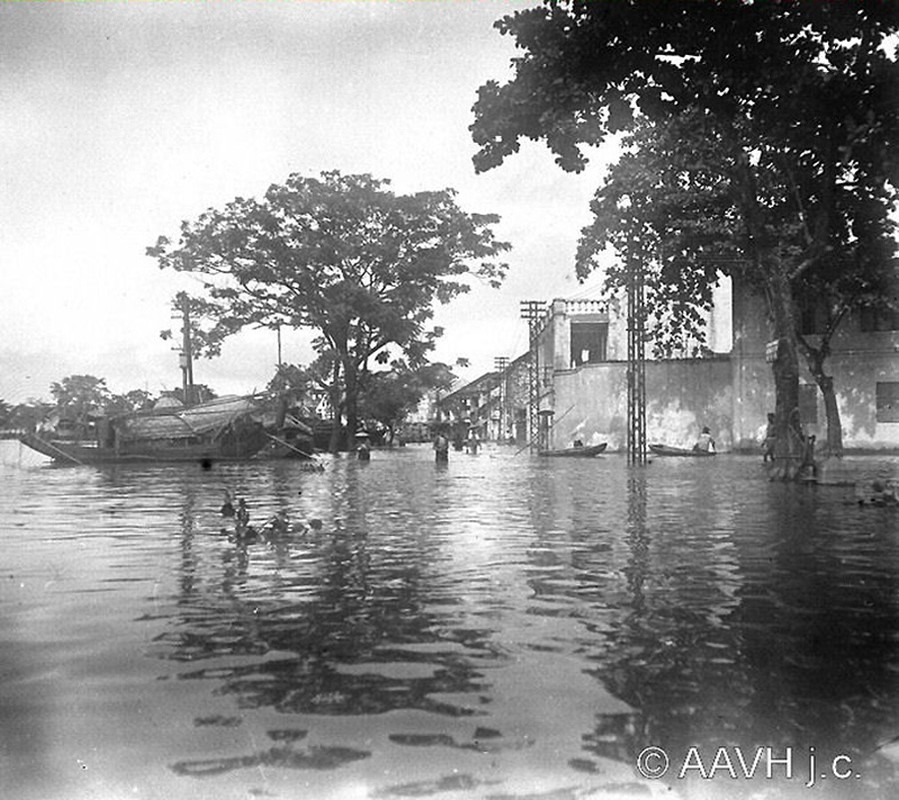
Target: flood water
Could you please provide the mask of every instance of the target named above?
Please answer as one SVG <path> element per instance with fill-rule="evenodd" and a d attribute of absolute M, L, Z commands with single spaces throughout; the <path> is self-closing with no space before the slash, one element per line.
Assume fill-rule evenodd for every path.
<path fill-rule="evenodd" d="M 436 465 L 427 446 L 374 453 L 370 463 L 330 458 L 322 474 L 290 461 L 198 466 L 54 467 L 14 442 L 0 442 L 3 541 L 0 581 L 0 797 L 30 800 L 133 798 L 633 798 L 896 797 L 899 793 L 898 745 L 877 748 L 899 735 L 899 510 L 852 505 L 846 490 L 769 484 L 757 458 L 663 459 L 633 470 L 621 456 L 546 460 L 498 447 Z M 242 544 L 219 511 L 226 488 L 247 500 L 256 527 L 281 511 L 293 528 Z M 636 759 L 649 745 L 665 749 L 670 769 L 659 781 L 642 777 Z M 660 769 L 661 755 L 644 755 L 646 772 Z M 296 522 L 316 519 L 322 526 L 302 532 Z"/>

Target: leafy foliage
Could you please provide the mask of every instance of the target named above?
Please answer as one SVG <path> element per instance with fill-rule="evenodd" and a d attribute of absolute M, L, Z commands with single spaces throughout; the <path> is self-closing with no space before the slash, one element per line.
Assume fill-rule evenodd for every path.
<path fill-rule="evenodd" d="M 51 384 L 50 391 L 56 403 L 57 409 L 62 413 L 80 421 L 86 419 L 89 413 L 100 411 L 104 411 L 111 396 L 104 379 L 89 375 L 71 375 Z"/>
<path fill-rule="evenodd" d="M 190 338 L 192 355 L 196 357 L 213 358 L 220 356 L 223 343 L 227 337 L 239 331 L 243 326 L 239 320 L 221 313 L 220 306 L 204 298 L 194 296 L 180 291 L 171 301 L 171 310 L 181 315 L 187 309 L 189 321 L 188 334 Z M 173 329 L 160 330 L 160 338 L 167 341 L 174 339 Z"/>
<path fill-rule="evenodd" d="M 0 428 L 5 428 L 10 426 L 14 409 L 12 405 L 4 400 L 0 399 Z"/>
<path fill-rule="evenodd" d="M 562 0 L 517 13 L 496 23 L 502 33 L 513 35 L 525 54 L 516 60 L 514 78 L 502 87 L 492 81 L 481 88 L 471 132 L 480 149 L 474 158 L 477 170 L 493 168 L 518 149 L 520 138 L 544 139 L 564 169 L 581 170 L 586 162 L 585 149 L 625 131 L 625 153 L 594 200 L 595 224 L 584 232 L 577 267 L 582 278 L 596 265 L 596 256 L 607 244 L 647 266 L 648 287 L 657 308 L 664 308 L 669 318 L 656 320 L 665 335 L 679 326 L 697 336 L 699 310 L 708 306 L 711 286 L 720 269 L 766 297 L 781 355 L 774 364 L 779 442 L 791 441 L 788 431 L 798 405 L 798 349 L 796 295 L 825 294 L 834 306 L 876 294 L 891 269 L 895 242 L 889 216 L 899 183 L 899 75 L 887 38 L 899 29 L 899 5 L 887 2 L 781 3 L 693 1 L 648 2 Z M 609 274 L 612 287 L 623 283 L 623 267 Z"/>
<path fill-rule="evenodd" d="M 435 389 L 449 390 L 455 378 L 451 370 L 446 364 L 438 363 L 423 365 L 413 369 L 399 360 L 393 364 L 390 370 L 374 372 L 367 376 L 360 397 L 360 414 L 363 418 L 376 421 L 393 434 L 394 429 L 417 407 L 428 391 Z"/>
<path fill-rule="evenodd" d="M 333 360 L 335 382 L 342 386 L 349 426 L 353 431 L 358 377 L 375 360 L 386 364 L 393 346 L 414 366 L 423 363 L 438 331 L 428 328 L 435 301 L 444 303 L 468 289 L 471 278 L 499 286 L 507 266 L 495 258 L 510 246 L 495 239 L 490 226 L 499 221 L 495 215 L 465 214 L 456 204 L 452 190 L 397 195 L 389 190 L 389 182 L 368 176 L 326 172 L 318 179 L 292 174 L 283 185 L 272 185 L 261 200 L 237 198 L 220 210 L 209 210 L 193 222 L 183 222 L 177 247 L 163 236 L 147 251 L 164 268 L 204 274 L 209 298 L 201 312 L 216 322 L 208 334 L 216 342 L 245 325 L 307 327 L 317 330 L 316 348 L 322 356 Z"/>

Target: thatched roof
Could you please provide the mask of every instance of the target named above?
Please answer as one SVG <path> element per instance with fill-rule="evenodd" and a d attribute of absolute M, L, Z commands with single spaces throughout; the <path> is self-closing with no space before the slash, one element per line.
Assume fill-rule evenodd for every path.
<path fill-rule="evenodd" d="M 127 438 L 136 439 L 164 439 L 200 435 L 221 429 L 241 416 L 254 412 L 257 408 L 250 399 L 241 397 L 223 397 L 210 402 L 188 408 L 168 408 L 151 412 L 125 416 L 116 420 L 116 425 Z"/>

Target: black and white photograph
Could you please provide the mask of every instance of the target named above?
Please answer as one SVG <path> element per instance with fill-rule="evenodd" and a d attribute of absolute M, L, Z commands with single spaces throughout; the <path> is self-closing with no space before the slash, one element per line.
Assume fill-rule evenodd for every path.
<path fill-rule="evenodd" d="M 899 789 L 899 1 L 884 0 L 0 0 L 0 796 L 13 800 L 781 800 L 892 800 Z"/>

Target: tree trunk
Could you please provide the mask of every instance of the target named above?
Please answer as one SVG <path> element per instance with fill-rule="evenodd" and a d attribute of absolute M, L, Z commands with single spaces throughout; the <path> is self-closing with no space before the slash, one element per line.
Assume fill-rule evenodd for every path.
<path fill-rule="evenodd" d="M 342 392 L 340 381 L 340 361 L 335 359 L 333 370 L 333 381 L 330 390 L 330 399 L 332 410 L 332 419 L 333 423 L 329 439 L 329 452 L 335 454 L 339 451 L 340 443 L 342 408 L 341 398 Z"/>
<path fill-rule="evenodd" d="M 798 477 L 805 453 L 805 439 L 799 420 L 799 361 L 792 295 L 789 279 L 782 269 L 777 269 L 771 278 L 769 299 L 774 320 L 774 335 L 779 344 L 776 358 L 772 365 L 775 385 L 775 424 L 776 434 L 774 467 L 772 477 L 781 480 L 794 480 Z"/>
<path fill-rule="evenodd" d="M 824 399 L 827 428 L 827 455 L 842 457 L 843 453 L 842 428 L 840 414 L 835 393 L 833 387 L 833 378 L 822 374 L 820 381 L 816 378 Z"/>
<path fill-rule="evenodd" d="M 348 357 L 344 368 L 345 384 L 345 407 L 347 422 L 346 449 L 351 452 L 355 449 L 356 444 L 357 410 L 357 402 L 358 386 L 356 366 Z"/>
<path fill-rule="evenodd" d="M 823 367 L 824 355 L 820 349 L 805 347 L 805 353 L 809 370 L 822 394 L 824 401 L 827 431 L 826 450 L 828 455 L 839 457 L 843 455 L 842 428 L 840 414 L 834 388 L 833 377 L 825 374 Z"/>

